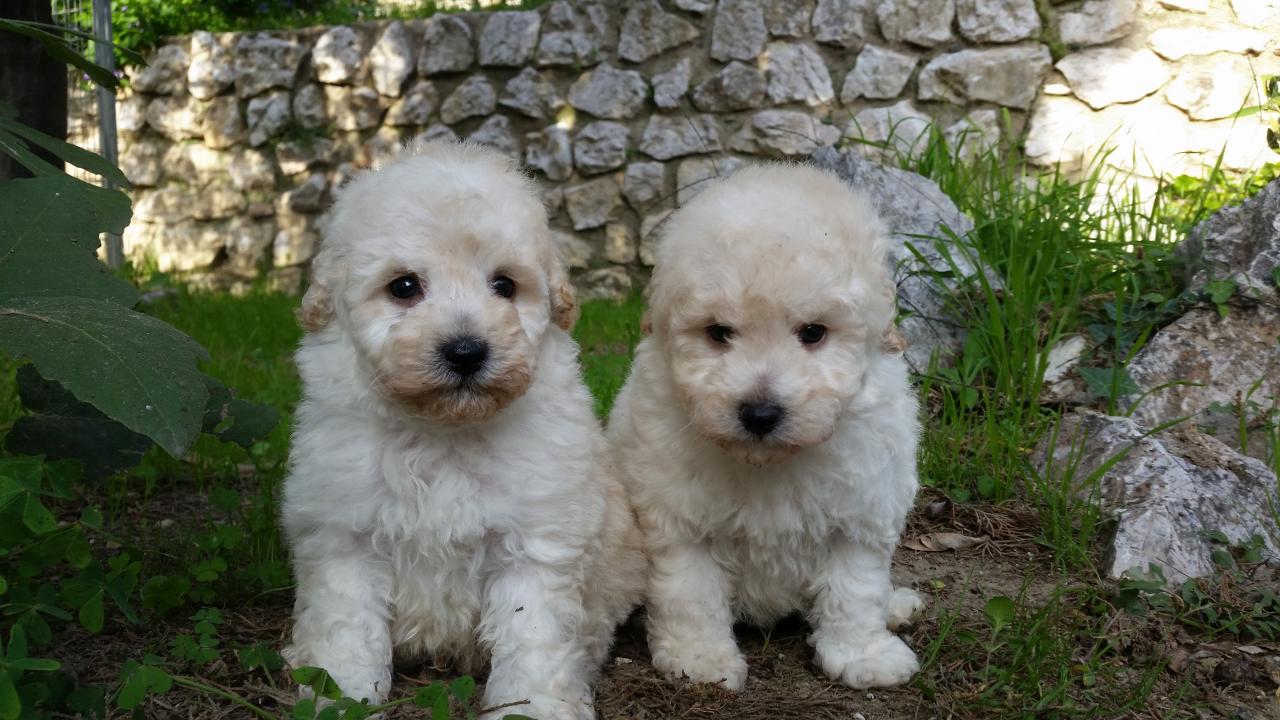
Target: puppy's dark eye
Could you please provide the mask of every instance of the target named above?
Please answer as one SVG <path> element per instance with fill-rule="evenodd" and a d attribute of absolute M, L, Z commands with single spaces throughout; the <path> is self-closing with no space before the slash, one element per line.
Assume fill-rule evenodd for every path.
<path fill-rule="evenodd" d="M 409 300 L 417 297 L 422 294 L 422 290 L 419 280 L 416 275 L 410 274 L 400 276 L 391 281 L 387 287 L 388 291 L 393 297 L 403 300 Z"/>
<path fill-rule="evenodd" d="M 734 334 L 732 328 L 721 324 L 713 324 L 706 327 L 706 332 L 709 339 L 716 344 L 727 344 Z"/>
<path fill-rule="evenodd" d="M 825 338 L 827 331 L 825 326 L 818 324 L 807 324 L 800 329 L 797 334 L 801 342 L 806 345 L 813 345 L 819 343 Z"/>
<path fill-rule="evenodd" d="M 512 298 L 516 291 L 516 284 L 514 280 L 504 275 L 496 275 L 491 281 L 490 286 L 495 295 L 504 298 Z"/>

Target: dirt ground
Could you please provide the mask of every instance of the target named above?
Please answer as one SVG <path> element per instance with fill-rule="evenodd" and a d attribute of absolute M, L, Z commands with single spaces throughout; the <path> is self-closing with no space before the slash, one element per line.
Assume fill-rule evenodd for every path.
<path fill-rule="evenodd" d="M 905 541 L 943 533 L 989 539 L 970 548 L 929 552 L 901 548 L 895 562 L 895 583 L 914 587 L 930 598 L 924 616 L 904 637 L 921 654 L 925 669 L 910 686 L 886 690 L 856 691 L 828 681 L 813 664 L 806 623 L 796 615 L 769 629 L 740 626 L 736 634 L 750 664 L 745 691 L 735 694 L 718 688 L 665 682 L 650 666 L 641 610 L 620 630 L 613 655 L 596 690 L 600 720 L 763 720 L 767 718 L 895 720 L 909 718 L 1051 717 L 1174 717 L 1252 720 L 1280 717 L 1280 643 L 1253 643 L 1250 655 L 1232 651 L 1239 643 L 1200 644 L 1177 629 L 1145 623 L 1140 627 L 1107 626 L 1128 644 L 1153 652 L 1151 643 L 1166 642 L 1171 667 L 1160 671 L 1145 705 L 1118 713 L 1105 707 L 1039 710 L 1006 705 L 993 711 L 973 702 L 984 689 L 982 682 L 970 677 L 971 650 L 944 640 L 931 658 L 925 655 L 942 627 L 986 629 L 983 606 L 992 595 L 1025 596 L 1033 604 L 1049 602 L 1064 584 L 1088 583 L 1089 579 L 1065 577 L 1053 570 L 1049 553 L 1035 544 L 1034 513 L 1024 509 L 984 510 L 955 508 L 925 497 L 912 517 Z M 278 649 L 286 636 L 291 596 L 285 592 L 259 598 L 241 610 L 223 610 L 222 659 L 190 675 L 233 692 L 270 712 L 286 717 L 293 692 L 283 671 L 269 683 L 264 675 L 243 672 L 230 650 L 259 642 Z M 58 656 L 76 658 L 74 671 L 90 682 L 111 683 L 123 660 L 167 649 L 174 634 L 189 632 L 189 622 L 177 620 L 140 627 L 115 622 L 102 636 L 66 636 L 73 647 Z M 243 708 L 189 691 L 179 689 L 148 701 L 145 717 L 202 720 L 250 717 Z M 411 664 L 397 667 L 398 691 L 449 676 L 434 668 Z M 407 705 L 388 713 L 388 718 L 424 718 L 426 712 Z"/>

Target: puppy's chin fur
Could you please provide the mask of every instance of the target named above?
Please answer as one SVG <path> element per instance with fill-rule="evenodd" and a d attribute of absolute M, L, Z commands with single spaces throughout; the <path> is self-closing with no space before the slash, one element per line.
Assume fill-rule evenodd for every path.
<path fill-rule="evenodd" d="M 756 468 L 761 468 L 786 461 L 796 456 L 808 448 L 797 445 L 760 440 L 747 440 L 722 438 L 714 441 L 721 451 L 731 459 L 739 461 Z"/>
<path fill-rule="evenodd" d="M 405 373 L 381 379 L 379 383 L 382 394 L 408 415 L 447 425 L 463 425 L 487 421 L 505 409 L 527 392 L 533 380 L 533 363 L 523 360 L 509 362 L 502 372 L 478 381 L 438 382 L 422 377 L 425 373 Z"/>

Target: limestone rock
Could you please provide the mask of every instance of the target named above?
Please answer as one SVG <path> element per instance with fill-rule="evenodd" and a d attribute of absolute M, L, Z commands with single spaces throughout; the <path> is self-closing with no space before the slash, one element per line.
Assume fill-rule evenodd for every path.
<path fill-rule="evenodd" d="M 200 100 L 207 100 L 227 90 L 233 85 L 235 78 L 231 55 L 218 41 L 213 34 L 206 31 L 196 31 L 191 38 L 191 62 L 187 72 L 187 87 L 190 94 Z"/>
<path fill-rule="evenodd" d="M 641 263 L 650 267 L 655 265 L 657 244 L 666 221 L 674 211 L 670 209 L 656 211 L 645 215 L 642 221 L 640 231 L 640 239 L 638 254 Z"/>
<path fill-rule="evenodd" d="M 444 73 L 465 71 L 470 68 L 476 58 L 472 30 L 466 22 L 456 15 L 438 14 L 430 18 L 425 30 L 421 55 L 418 60 L 419 73 L 426 76 Z"/>
<path fill-rule="evenodd" d="M 322 211 L 327 200 L 328 182 L 325 174 L 316 172 L 310 175 L 303 183 L 281 195 L 279 200 L 281 212 L 310 213 L 318 213 Z"/>
<path fill-rule="evenodd" d="M 1209 0 L 1160 0 L 1160 5 L 1171 10 L 1178 10 L 1203 14 L 1208 12 L 1210 5 Z"/>
<path fill-rule="evenodd" d="M 952 267 L 935 244 L 948 242 L 944 227 L 961 237 L 972 230 L 973 224 L 930 179 L 901 169 L 876 165 L 850 150 L 840 151 L 827 147 L 816 152 L 811 159 L 816 166 L 832 170 L 851 186 L 867 193 L 890 231 L 891 242 L 888 263 L 898 287 L 898 307 L 909 314 L 900 321 L 900 329 L 909 342 L 905 357 L 915 372 L 924 372 L 928 367 L 931 355 L 937 350 L 944 364 L 959 351 L 964 341 L 963 326 L 950 317 L 950 295 L 962 282 L 952 278 Z M 954 247 L 949 249 L 961 275 L 972 276 L 980 270 L 969 262 L 967 254 Z M 918 258 L 907 244 L 921 254 Z M 920 238 L 937 238 L 933 242 Z"/>
<path fill-rule="evenodd" d="M 908 153 L 918 148 L 926 139 L 932 120 L 929 116 L 919 111 L 910 100 L 904 100 L 891 106 L 864 109 L 853 117 L 845 134 L 858 140 L 894 148 L 901 153 Z M 869 146 L 865 151 L 874 155 Z"/>
<path fill-rule="evenodd" d="M 802 38 L 809 34 L 811 20 L 815 7 L 815 0 L 766 0 L 764 8 L 765 22 L 770 34 L 775 37 L 794 38 Z"/>
<path fill-rule="evenodd" d="M 866 36 L 865 19 L 868 9 L 867 0 L 819 0 L 812 16 L 812 26 L 815 39 L 821 42 L 847 48 L 856 48 L 862 44 Z"/>
<path fill-rule="evenodd" d="M 503 11 L 491 13 L 486 21 L 479 40 L 479 59 L 482 66 L 518 67 L 530 61 L 537 44 L 542 17 L 535 11 Z"/>
<path fill-rule="evenodd" d="M 590 266 L 591 259 L 594 254 L 591 245 L 573 233 L 552 229 L 552 239 L 558 254 L 567 267 L 571 269 L 584 269 Z"/>
<path fill-rule="evenodd" d="M 375 88 L 382 96 L 399 97 L 406 81 L 412 75 L 415 65 L 414 55 L 409 32 L 401 22 L 397 21 L 388 25 L 372 48 L 369 55 L 369 65 Z"/>
<path fill-rule="evenodd" d="M 566 181 L 572 174 L 573 163 L 572 144 L 568 131 L 556 125 L 551 125 L 541 131 L 527 134 L 525 138 L 525 164 L 530 168 L 541 171 L 550 181 Z"/>
<path fill-rule="evenodd" d="M 663 199 L 666 195 L 665 186 L 665 164 L 658 162 L 633 162 L 627 166 L 623 180 L 623 193 L 630 205 L 637 211 L 641 211 Z"/>
<path fill-rule="evenodd" d="M 245 141 L 248 133 L 240 111 L 238 99 L 233 96 L 221 96 L 213 99 L 209 104 L 204 114 L 203 124 L 204 128 L 203 136 L 206 145 L 215 149 L 225 149 Z"/>
<path fill-rule="evenodd" d="M 676 7 L 682 10 L 696 14 L 703 14 L 709 11 L 714 3 L 713 0 L 673 0 Z"/>
<path fill-rule="evenodd" d="M 640 63 L 693 40 L 701 36 L 698 27 L 678 16 L 664 11 L 657 0 L 634 0 L 628 4 L 629 8 L 623 21 L 617 54 L 625 60 Z"/>
<path fill-rule="evenodd" d="M 846 76 L 841 92 L 841 102 L 847 105 L 851 104 L 859 98 L 878 99 L 892 99 L 901 94 L 915 69 L 918 61 L 915 56 L 874 45 L 866 45 L 858 56 L 853 68 Z"/>
<path fill-rule="evenodd" d="M 583 173 L 588 175 L 601 173 L 621 167 L 626 161 L 630 132 L 628 126 L 615 122 L 599 121 L 588 124 L 579 131 L 574 142 L 574 157 L 577 168 Z"/>
<path fill-rule="evenodd" d="M 953 39 L 951 27 L 955 12 L 954 0 L 880 0 L 877 10 L 877 16 L 883 36 L 892 42 L 906 42 L 925 47 L 933 47 Z"/>
<path fill-rule="evenodd" d="M 234 187 L 240 190 L 249 191 L 274 190 L 276 183 L 275 166 L 271 159 L 263 152 L 255 149 L 238 148 L 234 153 L 231 161 L 227 167 L 227 173 Z"/>
<path fill-rule="evenodd" d="M 169 185 L 160 189 L 136 192 L 133 207 L 134 219 L 144 222 L 174 224 L 192 217 L 198 197 L 194 190 L 178 185 Z"/>
<path fill-rule="evenodd" d="M 296 122 L 302 127 L 308 129 L 318 129 L 328 124 L 328 117 L 324 92 L 318 84 L 308 84 L 300 89 L 294 96 L 292 103 L 293 116 Z"/>
<path fill-rule="evenodd" d="M 145 116 L 147 125 L 164 136 L 175 141 L 203 137 L 204 126 L 201 108 L 198 102 L 190 97 L 173 97 L 163 96 L 153 99 L 147 106 Z"/>
<path fill-rule="evenodd" d="M 1280 22 L 1280 3 L 1275 0 L 1231 0 L 1231 7 L 1238 21 L 1248 26 L 1260 28 L 1269 25 L 1275 25 Z"/>
<path fill-rule="evenodd" d="M 186 75 L 188 71 L 188 54 L 180 45 L 170 44 L 161 47 L 148 58 L 148 64 L 139 68 L 136 75 L 132 76 L 132 84 L 135 91 L 154 94 L 169 95 L 182 94 L 186 88 Z"/>
<path fill-rule="evenodd" d="M 1276 506 L 1276 476 L 1262 462 L 1240 455 L 1214 439 L 1186 427 L 1149 436 L 1149 429 L 1135 418 L 1112 417 L 1083 409 L 1065 417 L 1056 435 L 1057 447 L 1047 447 L 1047 440 L 1036 450 L 1033 460 L 1047 477 L 1083 479 L 1100 472 L 1098 499 L 1103 510 L 1114 515 L 1116 523 L 1104 562 L 1107 574 L 1116 579 L 1129 572 L 1145 575 L 1150 564 L 1159 566 L 1168 582 L 1176 587 L 1189 578 L 1211 576 L 1214 572 L 1213 547 L 1205 535 L 1212 530 L 1221 532 L 1233 543 L 1244 543 L 1257 534 L 1264 539 L 1264 557 L 1272 563 L 1280 559 L 1272 532 L 1274 525 L 1264 508 Z"/>
<path fill-rule="evenodd" d="M 581 76 L 571 87 L 568 94 L 568 102 L 575 108 L 600 118 L 617 120 L 634 117 L 644 104 L 648 89 L 642 75 L 636 71 L 619 69 L 607 63 L 602 64 Z"/>
<path fill-rule="evenodd" d="M 208 267 L 216 260 L 224 245 L 223 223 L 210 223 L 185 220 L 171 224 L 153 224 L 145 222 L 133 222 L 124 230 L 123 239 L 126 255 L 137 258 L 148 257 L 154 259 L 160 272 L 188 272 Z"/>
<path fill-rule="evenodd" d="M 713 59 L 725 62 L 730 60 L 753 61 L 762 52 L 768 36 L 761 0 L 718 0 L 717 7 L 713 23 L 710 54 Z"/>
<path fill-rule="evenodd" d="M 312 64 L 317 80 L 327 84 L 347 84 L 353 81 L 363 62 L 365 49 L 363 37 L 349 26 L 336 26 L 323 33 L 316 42 L 312 52 Z"/>
<path fill-rule="evenodd" d="M 622 196 L 617 178 L 609 175 L 566 187 L 564 193 L 566 208 L 572 221 L 574 230 L 581 231 L 603 226 L 611 220 L 616 219 L 622 208 Z"/>
<path fill-rule="evenodd" d="M 1154 53 L 1147 49 L 1135 50 L 1120 48 L 1094 48 L 1069 55 L 1058 62 L 1057 69 L 1065 76 L 1075 95 L 1095 109 L 1100 109 L 1112 104 L 1132 102 L 1155 92 L 1169 80 L 1169 70 Z"/>
<path fill-rule="evenodd" d="M 497 149 L 517 163 L 521 162 L 522 154 L 520 142 L 513 133 L 510 119 L 503 115 L 496 114 L 488 118 L 469 136 L 469 140 L 478 143 L 488 145 Z"/>
<path fill-rule="evenodd" d="M 673 116 L 655 115 L 649 118 L 642 135 L 639 147 L 642 152 L 658 160 L 666 160 L 685 155 L 714 152 L 722 149 L 714 117 L 707 115 Z"/>
<path fill-rule="evenodd" d="M 944 136 L 949 147 L 965 158 L 971 158 L 995 146 L 999 141 L 1001 133 L 999 114 L 995 109 L 984 108 L 974 111 L 944 129 Z"/>
<path fill-rule="evenodd" d="M 802 155 L 814 152 L 820 147 L 832 145 L 841 138 L 841 130 L 805 112 L 782 110 L 765 110 L 753 114 L 750 122 L 729 142 L 732 149 L 744 152 L 779 157 Z"/>
<path fill-rule="evenodd" d="M 383 110 L 381 97 L 374 89 L 363 86 L 337 86 L 327 85 L 323 87 L 326 100 L 327 115 L 332 121 L 335 128 L 346 131 L 371 129 L 381 125 Z"/>
<path fill-rule="evenodd" d="M 351 133 L 350 136 L 358 145 L 353 158 L 356 165 L 363 167 L 380 167 L 396 158 L 401 152 L 406 139 L 405 133 L 402 129 L 393 127 L 381 127 L 370 136 L 362 138 L 361 133 Z"/>
<path fill-rule="evenodd" d="M 1042 389 L 1039 399 L 1041 405 L 1056 404 L 1084 405 L 1093 398 L 1088 391 L 1087 385 L 1077 370 L 1089 349 L 1090 345 L 1087 339 L 1080 335 L 1070 335 L 1063 338 L 1051 348 L 1048 354 Z"/>
<path fill-rule="evenodd" d="M 612 263 L 623 264 L 633 263 L 637 255 L 637 248 L 635 232 L 630 225 L 620 222 L 613 222 L 606 225 L 605 238 L 605 255 L 607 260 Z"/>
<path fill-rule="evenodd" d="M 565 104 L 554 86 L 541 72 L 532 68 L 525 68 L 507 82 L 498 103 L 534 119 L 543 120 L 550 118 Z"/>
<path fill-rule="evenodd" d="M 276 161 L 282 173 L 286 175 L 295 175 L 332 162 L 335 144 L 327 137 L 310 137 L 303 139 L 286 140 L 277 144 L 275 151 Z"/>
<path fill-rule="evenodd" d="M 1176 251 L 1183 261 L 1187 272 L 1187 290 L 1194 292 L 1199 291 L 1211 280 L 1233 280 L 1236 284 L 1238 294 L 1258 301 L 1274 303 L 1280 299 L 1280 291 L 1276 286 L 1276 271 L 1280 266 L 1280 181 L 1272 181 L 1256 195 L 1237 206 L 1224 208 L 1194 227 Z"/>
<path fill-rule="evenodd" d="M 139 188 L 156 186 L 164 174 L 164 157 L 170 143 L 154 138 L 144 138 L 122 146 L 120 157 L 120 168 L 133 186 Z"/>
<path fill-rule="evenodd" d="M 192 218 L 199 220 L 210 220 L 230 218 L 242 214 L 247 206 L 245 195 L 228 186 L 224 184 L 204 188 L 196 195 L 194 204 L 192 208 Z"/>
<path fill-rule="evenodd" d="M 983 101 L 1023 110 L 1030 108 L 1041 82 L 1049 70 L 1052 62 L 1048 47 L 1038 44 L 1024 44 L 997 48 L 964 50 L 937 56 L 924 67 L 919 76 L 919 99 L 924 100 L 939 100 L 960 104 L 970 101 Z"/>
<path fill-rule="evenodd" d="M 230 153 L 212 149 L 198 143 L 182 143 L 171 146 L 165 154 L 163 161 L 164 166 L 162 176 L 167 179 L 176 180 L 183 185 L 191 187 L 200 187 L 212 184 L 225 185 L 228 178 L 231 163 L 239 157 L 238 153 Z M 230 186 L 237 190 L 243 190 L 233 181 Z"/>
<path fill-rule="evenodd" d="M 139 94 L 131 94 L 117 100 L 116 109 L 117 130 L 121 135 L 128 136 L 136 134 L 142 130 L 147 124 L 146 114 L 150 101 Z"/>
<path fill-rule="evenodd" d="M 309 214 L 277 213 L 278 230 L 272 244 L 272 265 L 278 268 L 298 265 L 308 262 L 314 256 L 319 240 L 317 215 Z"/>
<path fill-rule="evenodd" d="M 579 295 L 581 301 L 604 300 L 613 300 L 618 301 L 627 297 L 632 292 L 632 280 L 623 267 L 607 267 L 589 271 L 583 274 L 577 283 L 583 287 Z"/>
<path fill-rule="evenodd" d="M 268 250 L 271 246 L 276 230 L 273 219 L 260 220 L 238 217 L 230 220 L 225 227 L 226 233 L 224 246 L 227 254 L 227 264 L 226 269 L 233 273 L 247 277 L 256 276 Z"/>
<path fill-rule="evenodd" d="M 1059 20 L 1059 36 L 1062 42 L 1072 45 L 1097 45 L 1115 41 L 1129 34 L 1137 9 L 1137 0 L 1088 0 L 1078 12 L 1064 13 Z"/>
<path fill-rule="evenodd" d="M 608 41 L 608 12 L 601 3 L 570 2 L 570 0 L 558 0 L 549 6 L 542 24 L 542 34 L 537 53 L 537 64 L 541 66 L 558 65 L 577 65 L 583 67 L 593 65 L 600 61 Z"/>
<path fill-rule="evenodd" d="M 1166 97 L 1170 103 L 1185 110 L 1193 120 L 1211 120 L 1229 117 L 1239 111 L 1243 105 L 1255 104 L 1249 97 L 1254 85 L 1249 65 L 1243 57 L 1221 55 L 1208 58 L 1197 58 L 1184 63 L 1178 74 L 1166 90 Z"/>
<path fill-rule="evenodd" d="M 1148 44 L 1157 54 L 1169 60 L 1178 60 L 1189 55 L 1208 55 L 1216 52 L 1245 53 L 1258 53 L 1266 49 L 1270 38 L 1266 32 L 1235 27 L 1214 27 L 1188 26 L 1184 27 L 1160 27 L 1149 36 Z"/>
<path fill-rule="evenodd" d="M 1035 37 L 1041 31 L 1041 22 L 1033 0 L 957 0 L 956 10 L 960 32 L 969 41 L 985 43 L 1000 43 L 1015 42 Z"/>
<path fill-rule="evenodd" d="M 419 126 L 427 124 L 431 116 L 435 112 L 439 102 L 438 94 L 433 83 L 429 80 L 420 79 L 410 86 L 407 92 L 393 103 L 386 114 L 385 121 L 388 126 Z"/>
<path fill-rule="evenodd" d="M 1069 96 L 1043 96 L 1036 104 L 1030 120 L 1027 140 L 1024 147 L 1025 156 L 1033 164 L 1045 167 L 1062 166 L 1064 171 L 1079 170 L 1096 149 L 1092 147 L 1093 140 L 1092 136 L 1093 112 L 1087 105 Z"/>
<path fill-rule="evenodd" d="M 254 147 L 261 145 L 285 129 L 290 124 L 291 116 L 289 93 L 285 91 L 275 91 L 270 93 L 252 98 L 247 105 L 247 121 L 249 129 L 249 144 Z"/>
<path fill-rule="evenodd" d="M 443 122 L 451 125 L 469 117 L 492 114 L 496 108 L 497 100 L 496 90 L 485 76 L 476 75 L 470 77 L 458 86 L 444 101 L 439 112 Z"/>
<path fill-rule="evenodd" d="M 435 123 L 428 127 L 424 131 L 413 138 L 411 143 L 416 146 L 421 144 L 439 141 L 456 142 L 461 139 L 456 132 L 446 125 L 442 123 Z"/>
<path fill-rule="evenodd" d="M 242 35 L 236 47 L 234 72 L 237 95 L 242 98 L 252 97 L 272 88 L 289 88 L 293 86 L 300 62 L 307 51 L 297 42 L 273 37 L 265 33 Z"/>
<path fill-rule="evenodd" d="M 709 186 L 713 180 L 727 177 L 742 167 L 744 161 L 732 156 L 706 156 L 683 159 L 679 164 L 677 170 L 677 201 L 679 205 L 685 205 Z"/>
<path fill-rule="evenodd" d="M 654 75 L 652 81 L 654 103 L 661 109 L 668 110 L 679 108 L 680 100 L 688 93 L 692 69 L 692 64 L 689 58 L 682 58 L 665 71 Z"/>
<path fill-rule="evenodd" d="M 717 73 L 700 83 L 694 90 L 691 97 L 695 107 L 705 112 L 728 112 L 760 108 L 766 103 L 767 83 L 763 73 L 754 66 L 734 61 L 728 64 Z"/>
<path fill-rule="evenodd" d="M 768 96 L 775 105 L 801 101 L 811 107 L 831 102 L 834 98 L 834 92 L 826 64 L 811 45 L 802 43 L 776 42 L 768 46 L 765 57 L 765 72 L 768 84 Z"/>

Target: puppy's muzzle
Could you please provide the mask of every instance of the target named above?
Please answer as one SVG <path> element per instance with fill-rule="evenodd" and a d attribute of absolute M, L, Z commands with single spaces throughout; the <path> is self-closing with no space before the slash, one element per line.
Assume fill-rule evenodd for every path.
<path fill-rule="evenodd" d="M 440 345 L 437 350 L 440 357 L 446 367 L 453 373 L 463 378 L 469 378 L 482 370 L 489 358 L 489 344 L 480 338 L 472 337 L 464 337 L 450 340 Z"/>
<path fill-rule="evenodd" d="M 758 439 L 762 439 L 774 431 L 784 420 L 786 413 L 783 407 L 773 402 L 764 401 L 742 403 L 739 408 L 738 417 L 743 428 Z"/>

